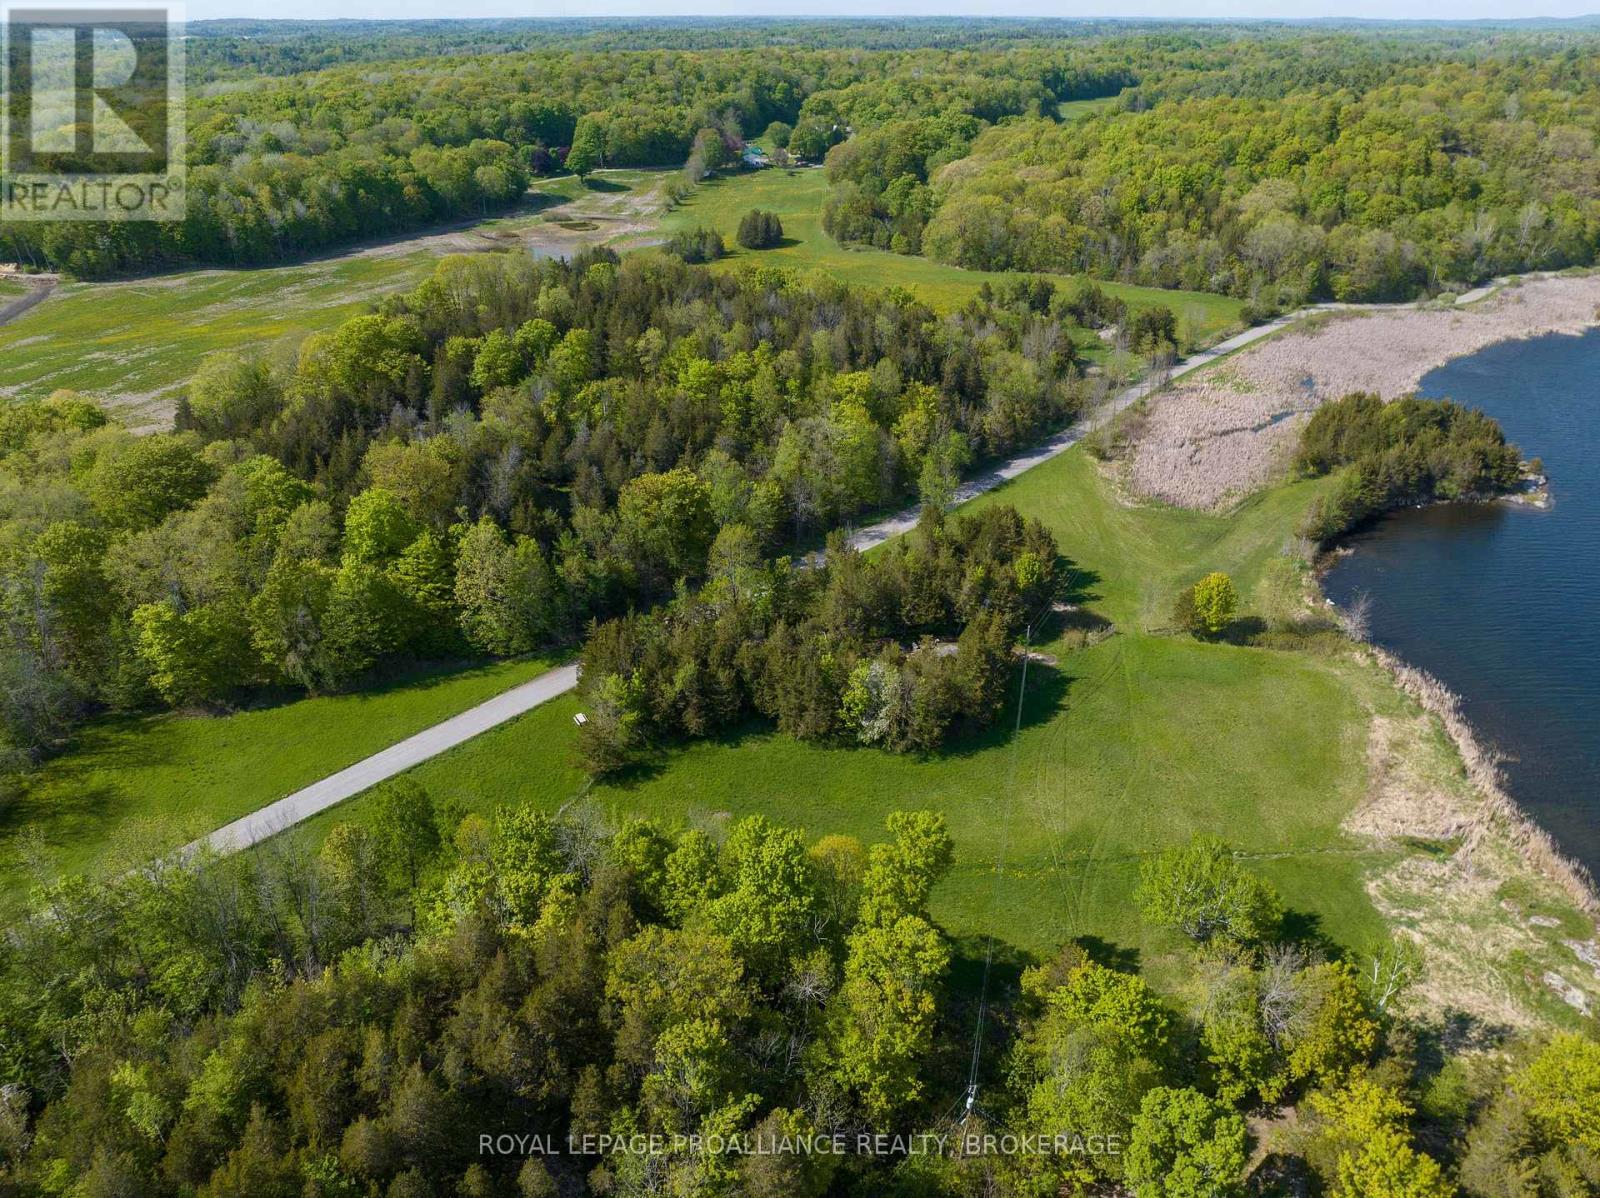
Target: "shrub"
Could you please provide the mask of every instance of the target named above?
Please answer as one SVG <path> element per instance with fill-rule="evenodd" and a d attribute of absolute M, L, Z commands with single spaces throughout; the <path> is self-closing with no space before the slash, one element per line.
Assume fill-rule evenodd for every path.
<path fill-rule="evenodd" d="M 1173 602 L 1173 627 L 1179 631 L 1214 637 L 1228 628 L 1238 610 L 1238 591 L 1234 586 L 1234 580 L 1220 571 L 1214 571 L 1190 587 L 1184 587 Z"/>
<path fill-rule="evenodd" d="M 1187 847 L 1170 849 L 1145 863 L 1135 900 L 1148 921 L 1178 929 L 1194 940 L 1204 942 L 1218 937 L 1243 944 L 1268 939 L 1275 933 L 1283 911 L 1274 888 L 1241 867 L 1221 841 L 1199 836 Z"/>
<path fill-rule="evenodd" d="M 1198 582 L 1193 589 L 1193 604 L 1197 620 L 1203 630 L 1213 635 L 1221 633 L 1231 624 L 1237 609 L 1237 592 L 1229 576 L 1221 572 L 1212 572 Z"/>
<path fill-rule="evenodd" d="M 719 259 L 726 254 L 726 246 L 720 234 L 710 228 L 701 227 L 676 234 L 665 242 L 664 249 L 690 264 L 701 264 Z"/>
<path fill-rule="evenodd" d="M 783 229 L 780 218 L 774 213 L 754 209 L 741 218 L 736 238 L 739 245 L 746 249 L 766 249 L 777 245 L 783 237 Z"/>
<path fill-rule="evenodd" d="M 1182 588 L 1174 602 L 1172 617 L 1174 627 L 1176 631 L 1197 634 L 1202 630 L 1194 598 L 1194 586 Z"/>
<path fill-rule="evenodd" d="M 1182 590 L 1175 599 L 1172 617 L 1175 630 L 1196 635 L 1217 635 L 1226 630 L 1233 621 L 1237 608 L 1237 592 L 1229 576 L 1220 572 L 1212 572 L 1192 586 Z"/>

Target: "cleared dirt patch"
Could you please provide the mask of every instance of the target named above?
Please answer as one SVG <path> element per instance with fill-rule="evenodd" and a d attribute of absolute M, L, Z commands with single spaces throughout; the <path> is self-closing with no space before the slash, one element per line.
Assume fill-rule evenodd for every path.
<path fill-rule="evenodd" d="M 558 180 L 547 190 L 534 190 L 523 207 L 491 220 L 468 222 L 410 237 L 389 239 L 346 252 L 341 257 L 399 257 L 422 251 L 441 255 L 522 248 L 538 257 L 567 257 L 589 246 L 635 237 L 654 229 L 665 204 L 664 187 L 668 172 L 621 171 L 598 174 L 588 186 L 574 185 L 572 180 Z M 570 197 L 555 187 L 564 186 L 578 188 Z"/>

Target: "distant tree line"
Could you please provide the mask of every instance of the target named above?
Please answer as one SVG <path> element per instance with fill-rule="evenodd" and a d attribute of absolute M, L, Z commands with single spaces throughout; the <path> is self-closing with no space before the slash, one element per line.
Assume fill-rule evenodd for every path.
<path fill-rule="evenodd" d="M 1558 54 L 1476 64 L 1434 60 L 1426 47 L 1384 72 L 1370 72 L 1370 45 L 1348 39 L 1328 48 L 1337 55 L 1324 78 L 1269 85 L 1248 73 L 1258 61 L 1247 42 L 1214 72 L 1219 92 L 1177 87 L 1168 99 L 1153 72 L 1128 107 L 1065 123 L 1037 120 L 1000 124 L 978 135 L 970 156 L 948 167 L 932 187 L 933 207 L 919 200 L 922 251 L 939 260 L 977 269 L 1053 270 L 1225 293 L 1253 300 L 1263 310 L 1313 299 L 1390 300 L 1469 284 L 1500 273 L 1593 261 L 1600 235 L 1595 183 L 1600 171 L 1592 115 L 1598 93 Z M 913 168 L 881 191 L 886 211 L 905 206 L 894 197 L 920 196 L 921 176 Z"/>
<path fill-rule="evenodd" d="M 1076 53 L 1057 46 L 1004 52 L 969 60 L 935 49 L 859 53 L 803 47 L 685 51 L 654 49 L 612 53 L 548 47 L 516 53 L 490 52 L 441 28 L 437 47 L 376 74 L 362 63 L 367 53 L 349 40 L 350 63 L 191 97 L 186 218 L 182 222 L 0 224 L 0 257 L 86 277 L 146 271 L 183 263 L 262 264 L 450 219 L 486 215 L 520 199 L 532 177 L 570 169 L 583 175 L 601 167 L 679 166 L 698 153 L 709 130 L 719 160 L 776 123 L 789 129 L 784 152 L 818 160 L 854 126 L 881 119 L 885 105 L 925 104 L 981 114 L 984 121 L 1042 108 L 1051 80 L 1072 78 Z M 257 52 L 232 43 L 236 53 L 287 54 L 290 41 L 271 37 Z"/>
<path fill-rule="evenodd" d="M 576 145 L 575 166 L 679 166 L 694 156 L 707 129 L 728 154 L 777 128 L 785 154 L 830 162 L 825 227 L 837 238 L 976 268 L 1066 272 L 1239 295 L 1263 313 L 1311 298 L 1392 299 L 1469 283 L 1500 272 L 1592 262 L 1600 241 L 1593 120 L 1597 85 L 1583 65 L 1596 37 L 1587 31 L 1331 31 L 1001 24 L 941 37 L 933 27 L 861 26 L 873 48 L 848 47 L 851 27 L 803 23 L 801 40 L 754 47 L 752 31 L 566 25 L 347 31 L 198 37 L 198 56 L 222 78 L 256 60 L 272 68 L 327 67 L 197 95 L 191 111 L 190 215 L 184 222 L 0 227 L 0 254 L 89 276 L 197 262 L 260 263 L 496 209 L 520 196 L 530 177 L 560 170 Z M 1104 112 L 1063 119 L 1062 103 L 1096 97 L 1116 100 Z"/>

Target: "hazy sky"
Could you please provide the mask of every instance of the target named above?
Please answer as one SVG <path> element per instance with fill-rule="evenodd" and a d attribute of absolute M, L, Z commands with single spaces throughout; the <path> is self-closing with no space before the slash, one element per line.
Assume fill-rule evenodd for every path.
<path fill-rule="evenodd" d="M 1343 17 L 1389 19 L 1430 18 L 1468 19 L 1489 18 L 1574 17 L 1600 10 L 1598 0 L 1531 0 L 1523 5 L 1504 0 L 1453 0 L 1448 5 L 1428 0 L 1139 0 L 1119 3 L 1101 0 L 1061 3 L 1018 0 L 870 0 L 865 4 L 848 0 L 779 0 L 559 0 L 530 3 L 526 0 L 282 0 L 270 5 L 229 0 L 187 0 L 187 16 L 192 20 L 220 17 L 320 18 L 418 18 L 715 15 L 772 16 L 923 16 L 962 15 L 1056 17 Z"/>

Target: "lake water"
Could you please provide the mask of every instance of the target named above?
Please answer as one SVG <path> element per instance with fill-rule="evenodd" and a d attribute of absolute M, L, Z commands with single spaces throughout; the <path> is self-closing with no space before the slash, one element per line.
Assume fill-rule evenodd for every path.
<path fill-rule="evenodd" d="M 1441 679 L 1464 698 L 1464 710 L 1482 736 L 1505 754 L 1510 793 L 1572 854 L 1600 875 L 1600 330 L 1578 337 L 1553 336 L 1498 345 L 1426 375 L 1421 394 L 1449 398 L 1495 417 L 1526 456 L 1543 458 L 1556 504 L 1547 512 L 1506 504 L 1440 506 L 1394 513 L 1351 541 L 1355 549 L 1328 573 L 1324 589 L 1341 606 L 1362 590 L 1372 595 L 1372 639 Z"/>

